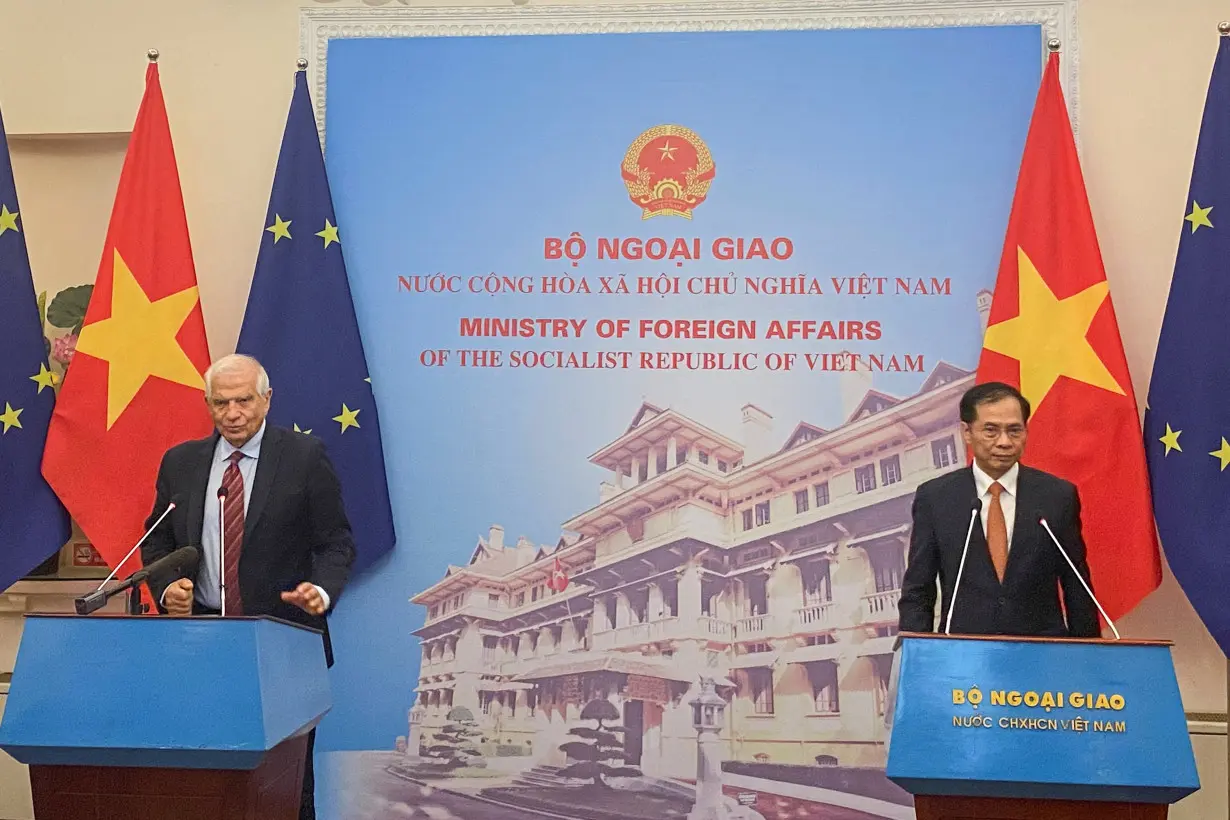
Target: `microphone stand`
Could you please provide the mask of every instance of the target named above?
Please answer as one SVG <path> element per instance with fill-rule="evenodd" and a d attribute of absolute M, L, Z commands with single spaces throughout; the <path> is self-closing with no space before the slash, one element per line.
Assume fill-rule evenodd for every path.
<path fill-rule="evenodd" d="M 980 499 L 975 499 L 972 509 L 968 528 L 956 578 L 954 584 L 953 593 L 950 601 L 944 630 L 944 634 L 950 634 L 951 626 L 957 595 L 963 574 L 974 526 L 981 509 Z"/>
<path fill-rule="evenodd" d="M 87 614 L 102 606 L 108 599 L 125 588 L 123 584 L 108 593 L 103 591 L 106 584 L 115 578 L 120 570 L 137 551 L 148 537 L 177 506 L 176 501 L 171 501 L 165 510 L 122 559 L 92 593 L 76 600 L 75 605 L 78 614 Z M 141 601 L 139 585 L 144 581 L 144 576 L 129 588 L 130 592 L 128 607 L 128 614 L 144 614 L 146 607 Z"/>
<path fill-rule="evenodd" d="M 225 528 L 224 505 L 229 493 L 227 486 L 220 486 L 217 492 L 219 533 L 218 560 L 220 603 L 220 617 L 226 617 L 227 611 L 226 600 L 225 563 Z"/>
<path fill-rule="evenodd" d="M 1044 516 L 1038 515 L 1038 522 L 1045 530 L 1056 547 L 1071 569 L 1073 573 L 1110 627 L 1116 640 L 1121 640 L 1121 636 L 1116 626 L 1103 607 L 1082 575 L 1077 569 L 1074 563 L 1053 532 Z"/>

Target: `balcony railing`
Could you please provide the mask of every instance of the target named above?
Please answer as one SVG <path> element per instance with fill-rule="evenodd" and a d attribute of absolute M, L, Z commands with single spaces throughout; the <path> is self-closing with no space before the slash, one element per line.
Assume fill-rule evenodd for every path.
<path fill-rule="evenodd" d="M 824 629 L 832 627 L 833 604 L 829 602 L 823 602 L 794 610 L 794 628 L 806 631 L 811 631 Z"/>
<path fill-rule="evenodd" d="M 733 626 L 730 622 L 712 617 L 703 615 L 698 617 L 697 621 L 700 637 L 704 638 L 724 640 L 728 640 L 732 637 L 733 631 Z"/>
<path fill-rule="evenodd" d="M 869 623 L 896 623 L 898 619 L 898 603 L 901 593 L 900 589 L 894 589 L 863 596 L 863 608 L 865 621 Z"/>
<path fill-rule="evenodd" d="M 768 634 L 771 623 L 770 615 L 762 614 L 740 619 L 735 624 L 735 636 L 740 640 Z"/>

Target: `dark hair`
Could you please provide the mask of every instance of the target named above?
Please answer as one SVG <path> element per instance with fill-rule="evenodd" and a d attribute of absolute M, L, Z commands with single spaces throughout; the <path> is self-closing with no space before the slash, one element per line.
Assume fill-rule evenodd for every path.
<path fill-rule="evenodd" d="M 1031 410 L 1028 400 L 1015 388 L 1005 383 L 999 382 L 986 382 L 972 387 L 962 396 L 959 406 L 960 421 L 970 424 L 976 419 L 978 405 L 996 402 L 1009 397 L 1015 398 L 1020 404 L 1024 421 L 1028 422 Z"/>

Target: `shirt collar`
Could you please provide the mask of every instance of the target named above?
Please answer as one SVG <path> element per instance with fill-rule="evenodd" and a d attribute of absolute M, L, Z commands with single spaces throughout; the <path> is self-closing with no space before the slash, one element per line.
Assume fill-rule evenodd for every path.
<path fill-rule="evenodd" d="M 217 456 L 218 461 L 226 461 L 236 449 L 243 453 L 245 457 L 252 459 L 258 459 L 267 421 L 263 423 L 254 436 L 241 447 L 237 448 L 220 435 Z"/>
<path fill-rule="evenodd" d="M 998 481 L 1005 492 L 1014 497 L 1016 496 L 1019 473 L 1019 463 L 1015 463 Z M 974 462 L 972 466 L 977 493 L 980 498 L 988 495 L 991 484 L 995 481 Z"/>

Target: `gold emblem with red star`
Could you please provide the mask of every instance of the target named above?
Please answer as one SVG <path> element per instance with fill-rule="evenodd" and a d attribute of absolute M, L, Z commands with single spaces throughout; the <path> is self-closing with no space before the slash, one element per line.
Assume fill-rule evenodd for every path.
<path fill-rule="evenodd" d="M 642 209 L 642 219 L 670 215 L 691 219 L 692 211 L 705 200 L 715 173 L 715 167 L 708 147 L 694 131 L 680 125 L 666 124 L 648 129 L 637 137 L 626 152 L 621 171 L 631 200 Z"/>

